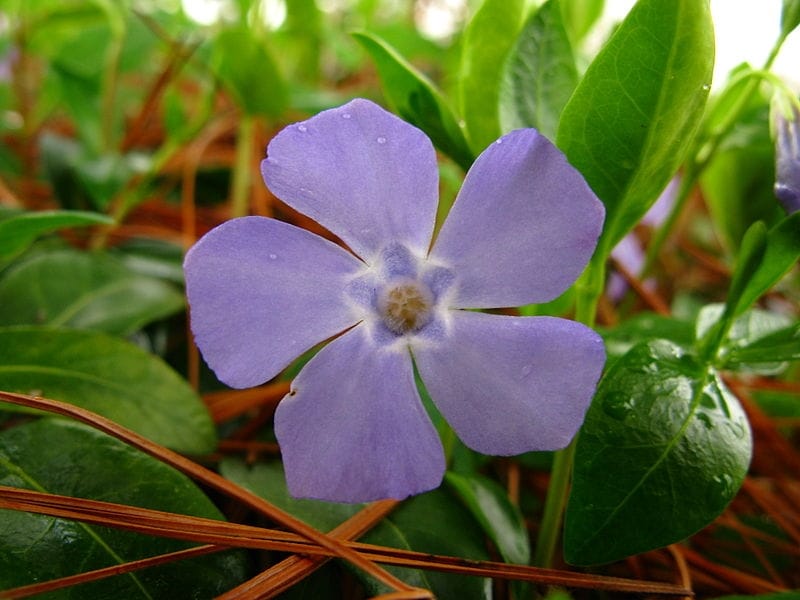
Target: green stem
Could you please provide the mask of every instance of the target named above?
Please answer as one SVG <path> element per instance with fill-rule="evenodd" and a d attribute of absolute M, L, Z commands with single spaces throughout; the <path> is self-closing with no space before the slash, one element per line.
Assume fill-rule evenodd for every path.
<path fill-rule="evenodd" d="M 540 529 L 533 561 L 534 566 L 545 568 L 551 568 L 557 540 L 560 534 L 564 511 L 568 497 L 569 486 L 576 443 L 574 439 L 567 447 L 554 453 L 554 457 L 549 485 Z"/>
<path fill-rule="evenodd" d="M 574 438 L 567 447 L 554 453 L 554 458 L 549 485 L 533 562 L 535 566 L 547 568 L 551 567 L 556 544 L 560 535 L 564 512 L 568 497 L 576 442 Z M 590 327 L 594 325 L 599 298 L 603 292 L 607 252 L 605 247 L 598 247 L 593 259 L 576 284 L 576 319 Z"/>
<path fill-rule="evenodd" d="M 243 115 L 239 125 L 232 185 L 232 217 L 239 217 L 244 216 L 248 213 L 249 199 L 250 172 L 254 131 L 254 121 L 252 115 Z"/>

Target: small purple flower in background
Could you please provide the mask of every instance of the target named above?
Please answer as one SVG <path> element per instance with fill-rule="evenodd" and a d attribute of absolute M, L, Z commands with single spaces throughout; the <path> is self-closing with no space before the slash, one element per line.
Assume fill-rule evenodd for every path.
<path fill-rule="evenodd" d="M 776 156 L 776 179 L 774 187 L 775 195 L 789 214 L 800 210 L 800 111 L 795 103 L 791 103 L 791 118 L 787 118 L 781 110 L 776 110 L 775 152 Z"/>
<path fill-rule="evenodd" d="M 604 216 L 603 206 L 561 152 L 533 129 L 517 130 L 496 141 L 476 160 L 435 242 L 431 243 L 438 200 L 438 171 L 433 145 L 422 132 L 369 101 L 359 99 L 282 130 L 271 142 L 261 170 L 268 188 L 284 202 L 322 224 L 350 247 L 349 251 L 305 230 L 270 218 L 246 217 L 228 221 L 207 234 L 187 253 L 185 269 L 193 332 L 200 350 L 221 381 L 233 387 L 250 387 L 273 378 L 303 352 L 335 335 L 300 371 L 275 413 L 275 426 L 291 495 L 346 502 L 405 497 L 438 487 L 446 467 L 441 442 L 421 402 L 415 382 L 414 365 L 437 407 L 467 446 L 486 454 L 511 455 L 533 450 L 554 450 L 566 446 L 581 426 L 606 358 L 601 337 L 584 325 L 560 318 L 499 316 L 469 310 L 550 301 L 566 289 L 582 271 L 595 248 Z"/>
<path fill-rule="evenodd" d="M 640 275 L 645 263 L 646 255 L 642 243 L 633 230 L 625 236 L 612 250 L 611 255 L 629 274 L 636 276 Z M 654 229 L 660 226 L 667 218 L 675 202 L 681 183 L 680 175 L 675 175 L 670 181 L 645 215 L 641 219 L 640 223 Z M 612 272 L 609 277 L 606 289 L 606 296 L 615 302 L 622 300 L 628 289 L 628 283 L 622 275 L 616 272 Z M 653 287 L 654 282 L 651 278 L 644 282 L 646 287 Z"/>

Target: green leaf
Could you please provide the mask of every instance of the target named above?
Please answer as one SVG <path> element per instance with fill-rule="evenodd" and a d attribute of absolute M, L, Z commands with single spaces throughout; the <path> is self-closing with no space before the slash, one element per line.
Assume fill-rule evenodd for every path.
<path fill-rule="evenodd" d="M 42 396 L 67 402 L 96 412 L 161 444 L 185 453 L 201 454 L 213 451 L 216 441 L 215 432 L 208 411 L 197 395 L 184 380 L 160 359 L 123 340 L 95 332 L 34 327 L 0 328 L 0 389 Z M 10 408 L 7 404 L 0 403 L 0 407 Z"/>
<path fill-rule="evenodd" d="M 55 210 L 51 211 L 30 212 L 17 215 L 0 221 L 0 265 L 11 260 L 23 252 L 39 237 L 47 233 L 71 227 L 79 227 L 102 224 L 110 225 L 114 221 L 107 216 L 92 212 Z"/>
<path fill-rule="evenodd" d="M 714 221 L 715 228 L 727 250 L 736 252 L 748 227 L 756 221 L 775 222 L 783 216 L 772 189 L 774 182 L 774 154 L 772 148 L 757 143 L 743 148 L 734 148 L 718 152 L 703 172 L 700 179 L 701 188 Z"/>
<path fill-rule="evenodd" d="M 684 348 L 690 348 L 695 340 L 695 331 L 692 323 L 672 317 L 664 316 L 653 313 L 640 313 L 618 324 L 613 327 L 600 331 L 605 341 L 607 353 L 613 357 L 619 357 L 625 354 L 634 346 L 642 342 L 657 339 L 666 339 Z"/>
<path fill-rule="evenodd" d="M 402 57 L 389 45 L 378 37 L 366 32 L 354 32 L 353 36 L 371 56 L 377 67 L 383 86 L 385 96 L 391 109 L 404 119 L 423 130 L 440 150 L 452 158 L 465 170 L 471 166 L 474 156 L 454 115 L 441 93 L 430 81 Z"/>
<path fill-rule="evenodd" d="M 800 25 L 800 0 L 783 0 L 781 19 L 781 34 L 784 38 L 796 28 Z"/>
<path fill-rule="evenodd" d="M 216 74 L 224 84 L 242 110 L 249 115 L 264 115 L 275 118 L 281 116 L 288 104 L 288 94 L 285 83 L 272 56 L 263 38 L 256 29 L 249 27 L 235 27 L 220 31 L 213 42 L 213 51 L 212 64 Z"/>
<path fill-rule="evenodd" d="M 753 93 L 754 71 L 745 65 L 732 71 L 732 81 L 711 104 L 703 123 L 702 139 L 712 139 L 725 133 L 719 146 L 701 173 L 700 182 L 703 194 L 723 243 L 730 252 L 736 252 L 748 227 L 759 219 L 772 226 L 785 216 L 774 196 L 775 164 L 774 143 L 769 134 L 769 98 L 757 89 Z M 740 113 L 734 128 L 730 128 L 730 116 L 734 110 Z"/>
<path fill-rule="evenodd" d="M 467 510 L 454 498 L 441 489 L 410 498 L 362 538 L 363 542 L 437 554 L 442 554 L 478 560 L 488 560 L 481 530 Z M 237 460 L 229 459 L 222 462 L 221 469 L 223 476 L 266 499 L 320 530 L 330 530 L 360 510 L 364 505 L 341 504 L 312 500 L 291 498 L 286 487 L 283 472 L 278 463 L 249 465 Z M 440 600 L 491 599 L 491 585 L 488 579 L 465 577 L 413 569 L 387 567 L 388 570 L 410 584 L 432 590 Z M 371 596 L 388 591 L 358 570 L 355 574 L 361 578 Z"/>
<path fill-rule="evenodd" d="M 77 423 L 47 418 L 0 432 L 0 484 L 9 486 L 222 520 L 222 516 L 209 499 L 184 475 L 115 439 Z M 31 513 L 3 510 L 0 514 L 0 590 L 30 584 L 190 547 L 186 542 L 148 536 Z M 214 597 L 243 581 L 247 575 L 245 556 L 240 552 L 227 552 L 144 570 L 48 594 L 47 599 L 93 598 L 158 599 Z"/>
<path fill-rule="evenodd" d="M 748 230 L 743 239 L 735 270 L 732 276 L 725 305 L 717 321 L 703 332 L 698 331 L 698 352 L 703 359 L 710 362 L 716 358 L 737 315 L 735 309 L 743 291 L 763 259 L 767 242 L 767 234 L 765 225 L 761 222 L 756 222 Z"/>
<path fill-rule="evenodd" d="M 746 474 L 752 450 L 750 429 L 742 408 L 714 371 L 702 365 L 676 345 L 661 339 L 638 345 L 614 364 L 602 381 L 582 428 L 576 450 L 573 486 L 566 513 L 564 543 L 566 561 L 578 565 L 590 565 L 610 562 L 682 540 L 712 522 L 734 497 Z"/>
<path fill-rule="evenodd" d="M 501 132 L 498 107 L 499 103 L 502 70 L 498 66 L 503 65 L 514 44 L 523 21 L 526 3 L 522 0 L 485 0 L 467 26 L 463 37 L 459 78 L 459 96 L 461 113 L 465 121 L 470 147 L 475 154 L 479 153 L 500 136 Z"/>
<path fill-rule="evenodd" d="M 736 305 L 735 314 L 741 314 L 746 310 L 787 273 L 796 263 L 800 257 L 800 212 L 795 212 L 770 229 L 766 237 L 766 248 L 759 266 L 747 281 Z"/>
<path fill-rule="evenodd" d="M 500 124 L 504 132 L 518 128 L 535 127 L 549 138 L 554 139 L 562 110 L 571 96 L 578 82 L 578 75 L 569 38 L 562 19 L 559 0 L 550 0 L 529 18 L 523 27 L 505 65 L 500 92 Z"/>
<path fill-rule="evenodd" d="M 752 343 L 731 349 L 726 357 L 726 367 L 745 364 L 764 363 L 772 363 L 784 361 L 800 360 L 800 322 L 794 324 L 757 339 Z"/>
<path fill-rule="evenodd" d="M 605 0 L 560 0 L 564 25 L 565 25 L 571 41 L 573 45 L 577 44 L 583 39 L 603 13 Z"/>
<path fill-rule="evenodd" d="M 719 349 L 717 363 L 722 367 L 756 372 L 765 375 L 777 374 L 787 365 L 781 361 L 790 360 L 794 352 L 791 329 L 792 319 L 786 316 L 762 310 L 752 309 L 733 320 Z M 712 331 L 719 329 L 725 313 L 725 304 L 712 304 L 704 307 L 699 313 L 696 321 L 697 339 L 702 341 Z M 743 360 L 742 356 L 750 357 L 754 360 Z M 768 343 L 765 338 L 771 338 Z M 774 343 L 776 348 L 770 347 Z M 777 338 L 771 337 L 780 334 Z"/>
<path fill-rule="evenodd" d="M 66 249 L 39 254 L 12 268 L 0 281 L 0 326 L 13 325 L 44 325 L 96 330 L 121 335 L 133 333 L 149 323 L 176 313 L 184 308 L 183 294 L 175 287 L 158 279 L 136 274 L 113 257 L 102 253 L 92 254 Z"/>
<path fill-rule="evenodd" d="M 511 503 L 505 491 L 496 482 L 478 475 L 467 475 L 448 472 L 444 479 L 461 499 L 492 540 L 506 563 L 528 564 L 530 560 L 530 542 L 524 518 L 518 507 Z"/>
<path fill-rule="evenodd" d="M 707 0 L 640 0 L 591 64 L 561 116 L 556 142 L 604 203 L 607 213 L 599 258 L 603 260 L 616 244 L 646 212 L 659 195 L 684 159 L 690 141 L 698 128 L 710 87 L 713 64 L 714 32 Z"/>

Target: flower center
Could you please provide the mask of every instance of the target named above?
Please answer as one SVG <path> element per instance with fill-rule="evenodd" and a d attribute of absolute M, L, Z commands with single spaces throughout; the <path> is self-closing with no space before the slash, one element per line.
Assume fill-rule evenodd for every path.
<path fill-rule="evenodd" d="M 430 290 L 425 285 L 413 280 L 405 279 L 389 283 L 379 291 L 377 299 L 377 308 L 386 326 L 395 333 L 402 334 L 419 329 L 431 320 L 433 311 L 434 298 Z"/>

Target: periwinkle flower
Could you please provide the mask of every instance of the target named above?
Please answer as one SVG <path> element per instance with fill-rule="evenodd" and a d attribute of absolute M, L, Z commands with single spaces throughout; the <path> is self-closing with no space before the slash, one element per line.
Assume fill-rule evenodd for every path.
<path fill-rule="evenodd" d="M 774 188 L 774 193 L 785 209 L 788 214 L 800 210 L 800 111 L 795 103 L 791 103 L 791 117 L 786 117 L 780 109 L 776 111 L 775 151 L 776 159 L 776 178 Z"/>
<path fill-rule="evenodd" d="M 435 152 L 429 139 L 420 131 L 368 101 L 359 99 L 282 130 L 270 143 L 261 169 L 266 184 L 276 196 L 336 234 L 352 252 L 305 230 L 270 218 L 246 217 L 227 221 L 204 236 L 186 255 L 185 270 L 192 326 L 199 349 L 220 380 L 233 387 L 248 387 L 270 380 L 302 353 L 335 335 L 301 370 L 275 413 L 275 426 L 291 495 L 346 502 L 405 497 L 439 486 L 446 467 L 441 442 L 421 402 L 415 381 L 414 365 L 437 407 L 466 445 L 482 453 L 500 455 L 563 448 L 582 424 L 606 357 L 600 336 L 582 324 L 560 318 L 503 316 L 470 310 L 551 301 L 575 280 L 589 260 L 602 227 L 604 207 L 559 150 L 533 129 L 512 131 L 485 150 L 470 169 L 458 197 L 435 241 L 431 244 L 438 198 L 438 175 Z"/>

